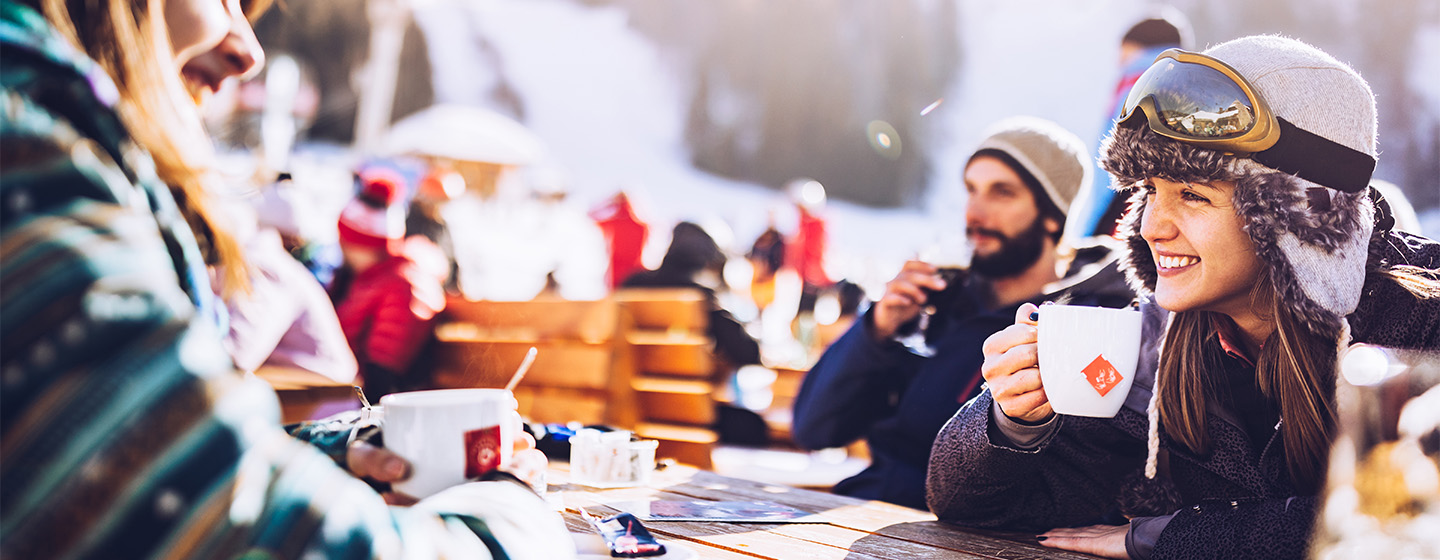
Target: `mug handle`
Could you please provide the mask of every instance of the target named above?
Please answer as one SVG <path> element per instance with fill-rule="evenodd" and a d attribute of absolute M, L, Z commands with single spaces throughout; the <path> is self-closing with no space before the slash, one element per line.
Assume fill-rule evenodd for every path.
<path fill-rule="evenodd" d="M 502 453 L 502 461 L 499 468 L 504 469 L 508 468 L 512 465 L 515 453 L 514 442 L 519 435 L 524 429 L 524 422 L 523 418 L 518 411 L 511 410 L 509 414 L 510 418 L 509 427 L 508 431 L 502 430 L 502 438 L 508 438 L 501 443 L 509 453 Z"/>

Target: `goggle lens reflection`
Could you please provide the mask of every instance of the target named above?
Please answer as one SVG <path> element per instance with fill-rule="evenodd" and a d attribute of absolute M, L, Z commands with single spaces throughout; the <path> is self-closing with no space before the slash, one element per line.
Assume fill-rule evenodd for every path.
<path fill-rule="evenodd" d="M 1201 65 L 1167 59 L 1149 68 L 1137 81 L 1125 102 L 1123 114 L 1126 119 L 1137 109 L 1140 102 L 1147 98 L 1151 99 L 1159 121 L 1168 129 L 1175 133 L 1196 139 L 1220 139 L 1239 136 L 1252 129 L 1256 123 L 1254 104 L 1239 85 L 1218 70 Z"/>

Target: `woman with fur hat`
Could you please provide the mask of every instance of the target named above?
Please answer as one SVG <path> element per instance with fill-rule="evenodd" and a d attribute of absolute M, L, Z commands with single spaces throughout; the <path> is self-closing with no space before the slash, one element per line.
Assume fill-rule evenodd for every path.
<path fill-rule="evenodd" d="M 963 408 L 941 432 L 932 451 L 926 498 L 931 509 L 944 520 L 970 525 L 1041 531 L 1041 544 L 1117 558 L 1300 558 L 1306 553 L 1336 422 L 1336 360 L 1351 343 L 1435 350 L 1440 346 L 1440 244 L 1393 230 L 1387 210 L 1367 188 L 1377 152 L 1374 97 L 1365 81 L 1349 67 L 1309 45 L 1282 37 L 1260 36 L 1230 41 L 1200 54 L 1167 50 L 1139 80 L 1101 154 L 1102 165 L 1133 195 L 1121 233 L 1128 243 L 1127 274 L 1136 290 L 1147 296 L 1140 368 L 1124 408 L 1112 419 L 1060 416 L 1051 411 L 1037 372 L 1035 307 L 1021 307 L 1014 325 L 990 337 L 984 345 L 987 392 Z"/>

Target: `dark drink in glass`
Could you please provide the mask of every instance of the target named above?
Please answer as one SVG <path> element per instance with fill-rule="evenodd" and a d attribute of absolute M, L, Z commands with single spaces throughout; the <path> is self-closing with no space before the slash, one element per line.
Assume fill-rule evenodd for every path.
<path fill-rule="evenodd" d="M 924 308 L 915 318 L 901 325 L 897 332 L 901 338 L 901 342 L 915 354 L 927 357 L 933 356 L 935 350 L 931 346 L 931 338 L 942 329 L 936 328 L 945 322 L 946 316 L 959 301 L 963 300 L 964 286 L 968 277 L 968 269 L 963 266 L 937 266 L 937 274 L 946 284 L 946 289 L 939 291 L 923 289 L 927 299 Z"/>
<path fill-rule="evenodd" d="M 954 299 L 954 295 L 961 291 L 968 277 L 968 269 L 963 267 L 940 266 L 937 270 L 937 275 L 946 283 L 946 289 L 942 291 L 936 291 L 928 289 L 924 290 L 927 297 L 927 307 L 934 308 L 928 312 L 933 313 L 937 311 L 946 309 Z"/>

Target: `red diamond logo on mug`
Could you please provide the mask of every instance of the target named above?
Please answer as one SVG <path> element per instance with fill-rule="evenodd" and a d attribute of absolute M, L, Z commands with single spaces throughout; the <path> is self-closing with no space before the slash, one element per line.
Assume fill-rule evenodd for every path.
<path fill-rule="evenodd" d="M 498 425 L 464 432 L 466 459 L 465 477 L 474 479 L 498 468 L 501 460 L 500 445 L 500 428 Z"/>
<path fill-rule="evenodd" d="M 1123 377 L 1111 363 L 1104 359 L 1103 355 L 1099 355 L 1086 367 L 1082 371 L 1093 388 L 1103 397 L 1120 383 Z"/>

